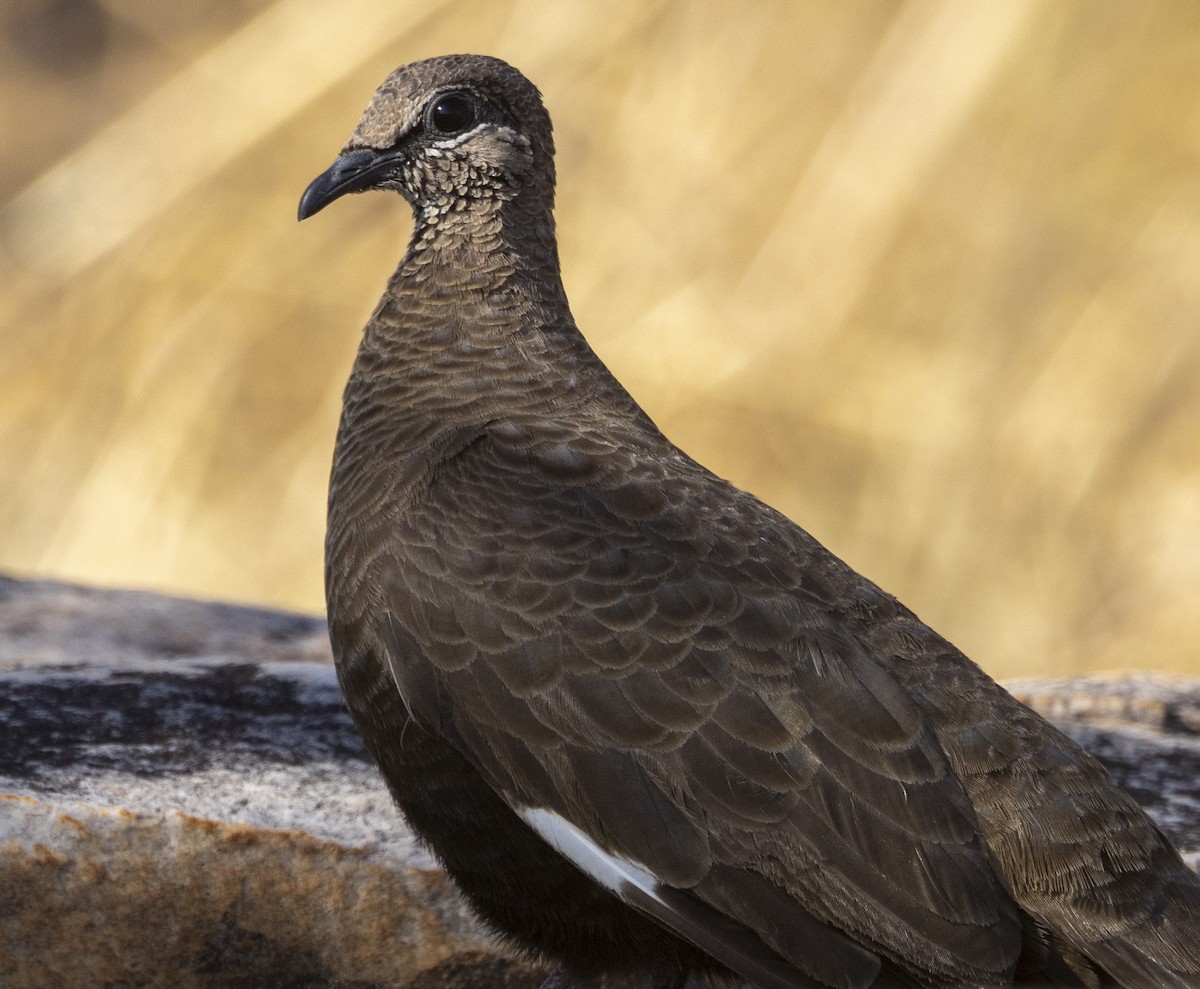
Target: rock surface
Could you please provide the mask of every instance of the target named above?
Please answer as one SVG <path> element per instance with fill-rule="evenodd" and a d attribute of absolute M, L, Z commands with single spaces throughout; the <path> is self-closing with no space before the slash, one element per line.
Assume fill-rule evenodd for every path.
<path fill-rule="evenodd" d="M 474 923 L 442 872 L 415 844 L 387 795 L 341 704 L 322 620 L 126 591 L 101 591 L 48 582 L 0 581 L 0 889 L 0 985 L 8 987 L 203 987 L 207 989 L 410 987 L 416 989 L 535 987 L 543 973 L 500 952 Z"/>
<path fill-rule="evenodd" d="M 544 972 L 504 953 L 473 922 L 441 871 L 414 843 L 375 772 L 340 702 L 322 620 L 258 609 L 181 600 L 140 592 L 95 590 L 51 582 L 0 579 L 0 929 L 0 986 L 364 989 L 523 989 L 536 986 Z M 1013 691 L 1096 753 L 1173 838 L 1194 867 L 1200 862 L 1200 680 L 1130 676 L 1011 684 Z"/>

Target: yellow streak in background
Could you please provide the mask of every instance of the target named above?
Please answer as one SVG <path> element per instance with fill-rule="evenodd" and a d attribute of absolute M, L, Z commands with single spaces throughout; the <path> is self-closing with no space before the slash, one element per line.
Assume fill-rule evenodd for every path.
<path fill-rule="evenodd" d="M 928 1 L 906 4 L 815 154 L 737 291 L 744 299 L 774 299 L 783 311 L 773 314 L 804 327 L 807 348 L 814 352 L 836 332 L 862 294 L 881 255 L 890 245 L 893 230 L 921 180 L 965 123 L 1032 22 L 1033 0 L 1007 0 L 1003 3 L 945 4 Z M 722 366 L 725 378 L 741 371 L 740 363 L 727 361 Z M 772 330 L 777 323 L 773 318 L 759 320 L 755 326 Z M 779 292 L 779 285 L 795 286 L 793 291 Z"/>
<path fill-rule="evenodd" d="M 6 235 L 16 260 L 44 278 L 65 284 L 127 240 L 134 243 L 199 186 L 231 166 L 247 148 L 387 48 L 413 47 L 413 36 L 425 34 L 427 22 L 461 4 L 404 4 L 405 17 L 390 4 L 359 0 L 333 6 L 310 0 L 281 0 L 193 63 L 36 180 L 0 211 L 0 236 Z M 153 545 L 163 568 L 184 556 L 195 573 L 228 568 L 227 550 L 196 550 L 183 531 L 201 529 L 209 513 L 202 498 L 203 474 L 187 470 L 211 456 L 213 440 L 205 425 L 225 412 L 222 395 L 230 380 L 246 372 L 247 349 L 256 337 L 279 329 L 264 315 L 257 332 L 230 330 L 246 318 L 233 303 L 245 273 L 237 268 L 222 277 L 206 276 L 204 292 L 159 331 L 139 370 L 127 369 L 126 393 L 113 414 L 110 438 L 92 456 L 51 529 L 39 534 L 36 567 L 49 573 L 62 569 L 64 560 L 110 573 L 117 581 L 136 582 L 139 577 L 123 573 L 123 560 L 143 580 L 154 564 L 133 561 L 125 549 L 132 538 Z M 613 19 L 600 9 L 579 10 L 557 33 L 561 43 L 587 63 L 653 16 L 659 5 L 645 2 L 631 15 Z M 281 475 L 293 469 L 310 484 L 304 495 L 318 506 L 327 468 L 323 460 L 314 476 L 303 447 L 279 452 Z M 74 425 L 65 421 L 51 431 L 35 458 L 34 473 L 47 474 L 71 444 Z M 497 45 L 533 50 L 527 28 L 539 19 L 511 17 Z M 213 353 L 199 362 L 189 356 L 201 336 L 213 344 Z M 186 381 L 172 377 L 179 366 L 187 366 Z M 340 396 L 343 383 L 334 380 L 331 394 Z"/>
<path fill-rule="evenodd" d="M 0 564 L 22 571 L 318 609 L 323 504 L 340 390 L 360 327 L 397 253 L 401 202 L 355 201 L 297 228 L 293 197 L 334 152 L 371 88 L 392 65 L 447 51 L 493 51 L 543 85 L 558 128 L 564 269 L 577 316 L 599 351 L 684 449 L 777 505 L 1000 675 L 1140 666 L 1196 670 L 1200 424 L 1200 188 L 1196 183 L 1200 5 L 1087 9 L 1017 0 L 1006 3 L 857 5 L 821 0 L 752 5 L 446 0 L 249 0 L 230 36 L 157 14 L 151 0 L 122 0 L 116 19 L 135 27 L 136 44 L 115 43 L 85 76 L 41 76 L 36 62 L 0 62 L 18 150 L 47 169 L 0 213 Z M 145 93 L 154 92 L 59 162 L 63 106 L 105 113 L 104 92 Z M 161 47 L 196 60 L 160 84 L 148 79 Z"/>
<path fill-rule="evenodd" d="M 0 211 L 0 232 L 15 259 L 46 277 L 72 277 L 116 247 L 187 192 L 216 174 L 268 132 L 439 8 L 419 4 L 380 3 L 375 0 L 281 0 L 152 92 L 148 97 L 34 181 Z"/>

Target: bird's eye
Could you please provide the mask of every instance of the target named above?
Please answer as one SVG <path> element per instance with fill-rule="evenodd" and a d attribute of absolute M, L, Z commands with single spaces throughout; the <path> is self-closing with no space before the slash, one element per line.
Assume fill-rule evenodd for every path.
<path fill-rule="evenodd" d="M 436 98 L 429 107 L 428 120 L 432 129 L 444 134 L 450 134 L 462 131 L 474 123 L 476 119 L 475 102 L 465 93 L 449 93 Z"/>

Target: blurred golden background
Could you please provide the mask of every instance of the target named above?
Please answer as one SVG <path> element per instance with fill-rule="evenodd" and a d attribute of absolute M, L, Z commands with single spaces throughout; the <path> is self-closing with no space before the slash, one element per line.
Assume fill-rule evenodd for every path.
<path fill-rule="evenodd" d="M 0 569 L 320 611 L 324 489 L 343 383 L 363 324 L 404 247 L 411 224 L 403 202 L 378 194 L 345 200 L 299 228 L 294 217 L 300 191 L 333 159 L 375 87 L 395 65 L 446 51 L 481 51 L 509 59 L 540 85 L 557 125 L 562 262 L 576 317 L 593 344 L 669 435 L 703 462 L 777 506 L 939 628 L 996 676 L 1136 668 L 1200 670 L 1200 3 L 1069 0 L 982 2 L 599 2 L 338 0 L 6 0 L 0 29 Z"/>

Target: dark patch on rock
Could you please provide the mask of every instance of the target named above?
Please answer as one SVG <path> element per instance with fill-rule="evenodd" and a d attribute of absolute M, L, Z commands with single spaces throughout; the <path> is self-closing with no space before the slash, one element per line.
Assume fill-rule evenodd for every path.
<path fill-rule="evenodd" d="M 335 689 L 306 689 L 295 679 L 254 663 L 217 663 L 145 669 L 48 669 L 35 676 L 28 670 L 0 676 L 0 775 L 35 782 L 48 770 L 74 766 L 82 772 L 115 768 L 143 775 L 193 772 L 217 763 L 228 764 L 241 758 L 292 765 L 318 760 L 364 762 L 368 758 Z"/>
<path fill-rule="evenodd" d="M 407 989 L 537 989 L 549 973 L 545 968 L 505 956 L 480 952 L 466 952 L 454 956 L 419 974 L 409 984 Z"/>
<path fill-rule="evenodd" d="M 385 989 L 377 983 L 354 980 L 348 981 L 336 978 L 326 971 L 314 953 L 296 950 L 295 945 L 282 945 L 265 934 L 240 927 L 231 911 L 224 914 L 206 942 L 204 952 L 195 969 L 195 974 L 204 977 L 204 984 L 212 989 Z"/>

